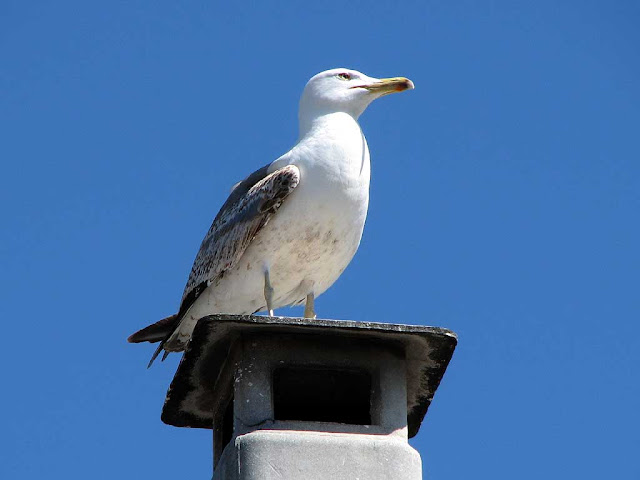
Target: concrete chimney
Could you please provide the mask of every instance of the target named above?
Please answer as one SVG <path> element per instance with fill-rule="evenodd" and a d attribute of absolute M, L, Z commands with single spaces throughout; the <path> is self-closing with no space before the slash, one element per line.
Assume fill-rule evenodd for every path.
<path fill-rule="evenodd" d="M 361 322 L 280 317 L 216 315 L 200 319 L 169 389 L 162 414 L 164 423 L 181 427 L 209 428 L 213 430 L 214 480 L 313 480 L 317 479 L 422 480 L 421 456 L 408 444 L 408 438 L 416 435 L 457 343 L 455 334 L 442 328 Z"/>

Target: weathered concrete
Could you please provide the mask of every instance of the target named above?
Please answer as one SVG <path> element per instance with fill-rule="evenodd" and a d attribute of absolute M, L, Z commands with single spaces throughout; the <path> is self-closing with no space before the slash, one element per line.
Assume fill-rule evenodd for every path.
<path fill-rule="evenodd" d="M 422 479 L 419 454 L 408 445 L 408 438 L 416 434 L 456 345 L 455 334 L 441 328 L 359 322 L 289 318 L 226 315 L 203 318 L 199 321 L 167 395 L 161 419 L 171 425 L 213 428 L 215 480 L 285 479 Z"/>
<path fill-rule="evenodd" d="M 365 480 L 387 479 L 392 480 L 422 480 L 420 455 L 407 442 L 391 437 L 377 435 L 355 434 L 331 434 L 315 432 L 257 430 L 237 437 L 233 445 L 227 447 L 213 478 L 217 480 L 352 480 L 356 479 Z"/>

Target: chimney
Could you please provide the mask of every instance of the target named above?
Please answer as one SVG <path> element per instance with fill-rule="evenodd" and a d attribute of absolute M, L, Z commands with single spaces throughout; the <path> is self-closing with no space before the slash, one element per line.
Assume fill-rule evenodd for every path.
<path fill-rule="evenodd" d="M 416 435 L 457 343 L 456 334 L 443 328 L 365 322 L 258 316 L 213 315 L 199 321 L 169 389 L 161 418 L 168 425 L 213 429 L 213 480 L 313 480 L 317 479 L 422 480 L 421 456 L 408 444 L 408 439 Z"/>

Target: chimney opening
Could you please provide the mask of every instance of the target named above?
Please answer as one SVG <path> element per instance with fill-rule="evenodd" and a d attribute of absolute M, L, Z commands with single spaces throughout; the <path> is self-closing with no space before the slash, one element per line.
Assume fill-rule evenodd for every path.
<path fill-rule="evenodd" d="M 364 370 L 315 367 L 298 367 L 287 366 L 276 368 L 273 373 L 273 396 L 275 420 L 290 420 L 324 422 L 360 425 L 371 425 L 371 408 L 372 384 L 371 373 Z"/>

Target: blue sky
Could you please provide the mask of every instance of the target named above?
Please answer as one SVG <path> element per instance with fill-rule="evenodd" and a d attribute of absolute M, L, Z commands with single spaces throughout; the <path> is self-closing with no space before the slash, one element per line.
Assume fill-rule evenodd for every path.
<path fill-rule="evenodd" d="M 153 347 L 126 344 L 127 334 L 176 310 L 190 266 L 201 239 L 233 183 L 286 151 L 297 138 L 297 101 L 307 79 L 321 70 L 344 65 L 374 76 L 409 76 L 417 90 L 376 101 L 360 119 L 372 152 L 371 208 L 360 250 L 341 278 L 315 305 L 321 317 L 445 326 L 459 333 L 459 347 L 413 447 L 422 454 L 425 478 L 639 478 L 640 262 L 640 8 L 636 2 L 403 2 L 279 2 L 233 6 L 201 1 L 54 2 L 5 0 L 0 6 L 0 156 L 2 163 L 0 262 L 3 384 L 0 478 L 210 478 L 211 432 L 165 427 L 158 416 L 179 356 L 145 370 Z"/>

